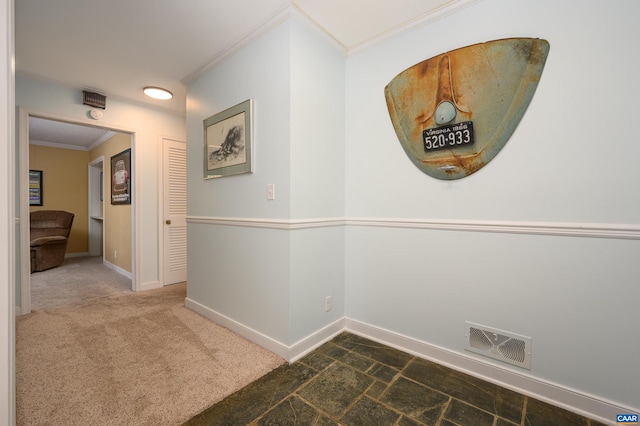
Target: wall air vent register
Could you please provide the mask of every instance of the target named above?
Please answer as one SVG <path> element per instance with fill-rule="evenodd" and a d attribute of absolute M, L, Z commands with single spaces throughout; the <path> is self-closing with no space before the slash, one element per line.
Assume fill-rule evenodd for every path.
<path fill-rule="evenodd" d="M 531 347 L 531 338 L 468 322 L 466 322 L 467 329 L 466 338 L 466 350 L 473 352 L 523 368 L 530 369 Z"/>
<path fill-rule="evenodd" d="M 106 109 L 106 96 L 100 94 L 95 92 L 83 91 L 83 104 L 97 108 Z"/>

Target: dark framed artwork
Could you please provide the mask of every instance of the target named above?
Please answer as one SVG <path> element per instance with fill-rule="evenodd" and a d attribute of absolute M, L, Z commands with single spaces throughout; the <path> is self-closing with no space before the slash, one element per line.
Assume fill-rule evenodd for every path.
<path fill-rule="evenodd" d="M 111 157 L 111 205 L 131 204 L 131 149 L 129 148 Z"/>
<path fill-rule="evenodd" d="M 243 102 L 208 118 L 203 121 L 204 131 L 204 178 L 207 179 L 252 172 L 252 99 Z"/>
<path fill-rule="evenodd" d="M 43 206 L 43 172 L 40 170 L 29 170 L 29 206 Z"/>

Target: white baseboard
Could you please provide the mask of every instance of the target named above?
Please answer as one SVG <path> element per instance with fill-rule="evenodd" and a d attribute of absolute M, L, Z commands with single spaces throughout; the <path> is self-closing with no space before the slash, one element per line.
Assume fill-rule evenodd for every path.
<path fill-rule="evenodd" d="M 639 413 L 640 408 L 624 407 L 614 402 L 605 400 L 579 391 L 534 377 L 527 373 L 514 371 L 478 358 L 473 354 L 459 353 L 353 319 L 342 318 L 315 332 L 291 346 L 283 344 L 234 320 L 186 297 L 185 306 L 192 310 L 282 357 L 289 362 L 294 362 L 342 332 L 347 331 L 425 359 L 430 360 L 453 369 L 540 400 L 606 424 L 615 425 L 616 413 Z"/>
<path fill-rule="evenodd" d="M 120 267 L 109 262 L 105 259 L 103 259 L 103 265 L 113 270 L 130 279 L 133 279 L 133 276 L 131 272 L 127 271 Z"/>
<path fill-rule="evenodd" d="M 213 310 L 191 299 L 185 298 L 185 307 L 186 307 L 198 313 L 208 319 L 232 331 L 258 345 L 280 356 L 290 363 L 300 358 L 331 339 L 344 330 L 344 318 L 342 318 L 290 346 L 288 346 L 269 337 L 228 317 Z"/>
<path fill-rule="evenodd" d="M 127 271 L 120 267 L 110 262 L 103 258 L 102 262 L 104 266 L 109 268 L 122 275 L 132 280 L 133 280 L 133 275 L 131 272 Z M 135 291 L 144 291 L 156 289 L 164 287 L 160 281 L 149 282 L 140 284 L 138 289 Z"/>
<path fill-rule="evenodd" d="M 527 373 L 514 371 L 478 358 L 474 354 L 459 353 L 353 319 L 342 318 L 315 332 L 291 346 L 283 344 L 234 320 L 186 297 L 185 306 L 218 324 L 275 353 L 289 362 L 294 362 L 337 335 L 344 331 L 352 333 L 434 362 L 528 396 L 541 400 L 606 424 L 615 425 L 616 413 L 639 413 L 640 408 L 624 407 L 618 404 L 563 386 L 534 377 Z"/>
<path fill-rule="evenodd" d="M 345 318 L 343 317 L 308 336 L 289 347 L 288 358 L 288 362 L 293 362 L 303 357 L 308 353 L 325 343 L 331 340 L 345 330 Z"/>
<path fill-rule="evenodd" d="M 288 361 L 288 347 L 277 341 L 232 319 L 209 308 L 189 298 L 185 298 L 185 307 L 226 328 L 234 332 L 256 344 L 280 356 Z"/>
<path fill-rule="evenodd" d="M 471 354 L 463 354 L 430 344 L 356 320 L 346 319 L 345 326 L 347 331 L 451 368 L 531 397 L 541 400 L 603 423 L 615 425 L 616 414 L 625 413 L 640 413 L 640 408 L 623 407 L 613 402 L 582 393 L 573 389 L 539 379 L 525 373 L 515 372 L 476 358 Z"/>
<path fill-rule="evenodd" d="M 155 281 L 153 282 L 149 282 L 140 284 L 139 289 L 136 291 L 144 291 L 158 289 L 163 287 L 162 283 L 159 281 Z"/>

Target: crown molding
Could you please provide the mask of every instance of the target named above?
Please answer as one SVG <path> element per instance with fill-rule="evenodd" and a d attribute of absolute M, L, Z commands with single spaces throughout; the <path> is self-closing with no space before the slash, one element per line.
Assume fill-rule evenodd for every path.
<path fill-rule="evenodd" d="M 349 56 L 360 52 L 372 47 L 383 43 L 391 39 L 413 30 L 417 28 L 422 27 L 453 14 L 482 1 L 483 0 L 459 0 L 449 3 L 433 11 L 409 21 L 401 24 L 391 29 L 348 48 L 347 52 Z"/>
<path fill-rule="evenodd" d="M 202 67 L 182 79 L 181 82 L 186 85 L 190 84 L 206 74 L 209 71 L 243 48 L 249 45 L 259 38 L 285 21 L 292 15 L 293 8 L 287 4 L 279 9 L 272 15 L 236 42 L 219 52 Z"/>

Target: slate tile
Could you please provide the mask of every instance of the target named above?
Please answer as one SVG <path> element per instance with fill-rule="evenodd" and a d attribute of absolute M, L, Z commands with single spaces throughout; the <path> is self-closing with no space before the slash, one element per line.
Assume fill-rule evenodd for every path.
<path fill-rule="evenodd" d="M 347 333 L 343 333 L 336 337 L 332 342 L 345 348 L 355 352 L 400 369 L 404 367 L 413 356 L 385 345 L 354 334 Z"/>
<path fill-rule="evenodd" d="M 345 332 L 315 350 L 294 364 L 280 367 L 183 424 L 187 426 L 228 426 L 249 425 L 254 426 L 307 424 L 318 426 L 336 426 L 340 424 L 382 426 L 393 424 L 400 426 L 486 426 L 495 415 L 495 426 L 520 426 L 524 417 L 524 426 L 603 426 L 605 425 L 543 402 L 530 398 L 426 360 L 421 359 L 364 338 Z M 344 416 L 345 422 L 339 422 L 340 416 Z"/>
<path fill-rule="evenodd" d="M 369 342 L 369 340 L 348 332 L 344 332 L 334 338 L 331 342 L 349 350 L 351 350 L 359 344 Z"/>
<path fill-rule="evenodd" d="M 284 365 L 270 372 L 266 375 L 197 415 L 184 424 L 188 426 L 207 426 L 211 425 L 222 426 L 234 426 L 248 424 L 285 398 L 288 395 L 315 376 L 317 372 L 302 364 L 295 363 L 290 365 Z"/>
<path fill-rule="evenodd" d="M 357 353 L 365 356 L 392 367 L 402 370 L 413 357 L 413 356 L 406 353 L 379 343 L 363 339 L 355 345 L 352 350 Z"/>
<path fill-rule="evenodd" d="M 449 420 L 457 424 L 463 425 L 486 426 L 493 426 L 495 417 L 488 413 L 477 408 L 456 400 L 452 400 L 445 413 L 445 419 Z"/>
<path fill-rule="evenodd" d="M 387 384 L 383 382 L 379 381 L 375 381 L 366 392 L 367 395 L 375 399 L 377 399 L 387 388 Z"/>
<path fill-rule="evenodd" d="M 322 371 L 332 363 L 336 361 L 334 359 L 321 353 L 316 352 L 312 352 L 301 359 L 298 362 L 305 364 L 314 369 L 318 371 Z"/>
<path fill-rule="evenodd" d="M 447 407 L 449 400 L 448 396 L 401 377 L 390 386 L 380 399 L 384 403 L 412 418 L 428 424 L 435 424 Z"/>
<path fill-rule="evenodd" d="M 520 424 L 520 422 L 516 423 L 511 422 L 501 418 L 498 418 L 496 422 L 496 426 L 519 426 Z M 604 426 L 603 424 L 602 426 Z"/>
<path fill-rule="evenodd" d="M 258 426 L 275 426 L 280 425 L 301 426 L 305 426 L 313 424 L 319 413 L 313 408 L 296 396 L 292 396 L 283 401 L 263 416 L 257 423 Z"/>
<path fill-rule="evenodd" d="M 341 361 L 359 370 L 364 372 L 371 367 L 374 363 L 374 361 L 366 357 L 353 352 L 350 352 L 340 357 L 340 361 Z"/>
<path fill-rule="evenodd" d="M 341 426 L 339 423 L 323 415 L 319 415 L 321 416 L 315 421 L 314 426 Z"/>
<path fill-rule="evenodd" d="M 386 383 L 390 383 L 396 376 L 401 370 L 396 369 L 380 363 L 376 363 L 367 373 L 380 380 Z"/>
<path fill-rule="evenodd" d="M 588 426 L 588 419 L 574 413 L 532 398 L 528 398 L 524 424 L 526 426 L 555 426 L 559 425 L 566 426 Z"/>
<path fill-rule="evenodd" d="M 347 426 L 349 426 L 393 425 L 400 418 L 400 414 L 386 407 L 381 404 L 366 397 L 362 397 L 341 419 L 341 423 Z"/>
<path fill-rule="evenodd" d="M 298 391 L 298 394 L 315 406 L 332 416 L 337 417 L 341 416 L 350 405 L 367 390 L 374 380 L 365 374 L 347 366 L 341 363 L 335 363 L 328 367 L 314 378 L 309 384 Z"/>
<path fill-rule="evenodd" d="M 416 358 L 402 371 L 403 375 L 427 386 L 493 414 L 504 418 L 515 423 L 519 423 L 522 417 L 522 411 L 524 403 L 524 396 L 491 383 L 483 381 L 474 377 L 448 368 L 427 360 Z"/>
<path fill-rule="evenodd" d="M 423 424 L 416 421 L 405 416 L 402 416 L 402 417 L 398 423 L 398 426 L 422 426 Z M 446 425 L 442 425 L 440 426 L 444 426 Z"/>
<path fill-rule="evenodd" d="M 325 355 L 334 359 L 339 359 L 347 353 L 349 352 L 349 350 L 337 344 L 333 341 L 331 341 L 324 344 L 312 352 L 319 353 Z"/>

